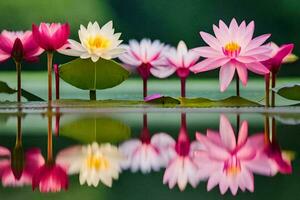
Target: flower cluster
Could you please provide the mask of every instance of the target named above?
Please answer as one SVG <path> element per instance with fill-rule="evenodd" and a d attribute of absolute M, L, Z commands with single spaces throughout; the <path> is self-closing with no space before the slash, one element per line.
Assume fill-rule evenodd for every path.
<path fill-rule="evenodd" d="M 123 63 L 125 68 L 137 71 L 143 81 L 143 95 L 145 99 L 148 95 L 147 90 L 147 81 L 151 75 L 160 78 L 165 78 L 175 73 L 181 79 L 181 97 L 186 97 L 186 80 L 190 73 L 200 73 L 220 68 L 219 75 L 220 91 L 225 92 L 235 76 L 237 83 L 236 93 L 239 97 L 239 82 L 246 86 L 248 82 L 248 73 L 250 71 L 256 74 L 265 76 L 266 84 L 266 105 L 269 105 L 269 80 L 272 76 L 272 87 L 275 87 L 275 79 L 282 63 L 293 62 L 296 57 L 291 54 L 294 44 L 286 44 L 279 47 L 274 43 L 266 43 L 272 34 L 266 34 L 254 37 L 254 20 L 247 24 L 244 20 L 240 24 L 233 18 L 228 26 L 220 19 L 218 26 L 213 25 L 214 36 L 208 33 L 201 31 L 200 36 L 208 46 L 203 46 L 191 49 L 188 48 L 184 41 L 179 42 L 177 48 L 172 47 L 163 43 L 158 40 L 142 39 L 140 42 L 136 40 L 130 40 L 128 45 L 122 44 L 122 40 L 120 40 L 121 33 L 115 33 L 112 21 L 110 21 L 101 27 L 97 22 L 89 22 L 87 27 L 81 25 L 78 34 L 80 42 L 70 39 L 70 27 L 68 23 L 64 24 L 54 23 L 50 24 L 42 23 L 38 26 L 34 24 L 32 26 L 32 31 L 20 32 L 15 32 L 3 31 L 0 36 L 0 61 L 4 61 L 11 58 L 15 61 L 18 74 L 18 101 L 20 101 L 21 93 L 21 80 L 20 73 L 22 61 L 36 61 L 39 55 L 44 51 L 47 53 L 48 63 L 48 100 L 52 101 L 52 79 L 53 53 L 58 52 L 66 55 L 78 57 L 81 59 L 90 59 L 95 63 L 102 59 L 109 60 L 117 58 Z M 91 91 L 95 97 L 95 87 Z"/>
<path fill-rule="evenodd" d="M 277 73 L 281 64 L 291 58 L 291 53 L 293 49 L 293 44 L 284 45 L 279 48 L 273 43 L 265 44 L 266 40 L 272 35 L 266 34 L 257 37 L 253 37 L 254 33 L 254 23 L 253 21 L 248 24 L 244 21 L 238 25 L 237 20 L 233 19 L 228 27 L 221 19 L 219 22 L 219 26 L 213 25 L 214 36 L 208 33 L 200 31 L 200 35 L 204 41 L 208 46 L 199 47 L 189 50 L 184 42 L 180 41 L 176 49 L 160 42 L 156 40 L 152 42 L 148 39 L 144 39 L 139 43 L 135 40 L 131 40 L 128 45 L 124 45 L 127 51 L 118 58 L 127 65 L 135 68 L 145 82 L 151 74 L 158 78 L 164 78 L 169 76 L 176 72 L 177 76 L 181 79 L 181 96 L 186 97 L 185 85 L 185 81 L 190 72 L 197 73 L 204 72 L 218 68 L 220 68 L 219 76 L 220 78 L 220 89 L 222 93 L 227 89 L 235 74 L 237 74 L 237 82 L 241 81 L 245 87 L 248 81 L 248 71 L 261 75 L 267 76 L 271 73 Z M 147 88 L 145 85 L 144 90 L 144 97 L 147 96 Z M 237 88 L 237 95 L 239 95 L 239 88 Z"/>

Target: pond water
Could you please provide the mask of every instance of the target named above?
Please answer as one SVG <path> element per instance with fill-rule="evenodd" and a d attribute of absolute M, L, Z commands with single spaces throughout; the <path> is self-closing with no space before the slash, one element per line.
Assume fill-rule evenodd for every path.
<path fill-rule="evenodd" d="M 298 157 L 300 150 L 299 119 L 300 115 L 290 109 L 272 113 L 256 112 L 251 109 L 246 110 L 234 109 L 212 110 L 190 109 L 171 109 L 163 108 L 134 110 L 113 108 L 109 109 L 70 110 L 62 108 L 57 109 L 33 109 L 25 112 L 2 108 L 0 119 L 0 176 L 1 180 L 0 195 L 1 199 L 23 199 L 25 195 L 29 199 L 132 199 L 224 199 L 283 199 L 289 197 L 296 197 L 300 195 L 299 187 L 300 161 Z"/>

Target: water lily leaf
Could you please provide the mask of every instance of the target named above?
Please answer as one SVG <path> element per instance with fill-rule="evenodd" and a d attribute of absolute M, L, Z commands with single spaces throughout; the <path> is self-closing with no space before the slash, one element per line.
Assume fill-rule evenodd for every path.
<path fill-rule="evenodd" d="M 0 93 L 10 94 L 14 94 L 17 93 L 17 90 L 10 88 L 7 83 L 6 83 L 2 81 L 0 81 Z M 44 101 L 43 99 L 23 89 L 21 89 L 22 93 L 22 96 L 28 100 L 29 101 Z"/>
<path fill-rule="evenodd" d="M 254 107 L 261 106 L 260 104 L 255 102 L 241 97 L 236 96 L 232 96 L 230 97 L 225 99 L 217 100 L 212 100 L 204 98 L 195 98 L 193 99 L 181 98 L 181 105 L 185 107 Z"/>
<path fill-rule="evenodd" d="M 59 69 L 59 76 L 66 82 L 78 88 L 85 90 L 93 90 L 111 88 L 120 84 L 129 77 L 129 72 L 116 62 L 112 60 L 99 59 L 95 64 L 91 59 L 82 59 L 78 58 L 68 63 L 61 65 Z"/>
<path fill-rule="evenodd" d="M 180 104 L 180 101 L 178 99 L 168 96 L 159 96 L 161 97 L 151 99 L 146 101 L 146 103 L 153 104 L 171 105 L 174 104 Z"/>
<path fill-rule="evenodd" d="M 277 94 L 287 99 L 300 101 L 300 84 L 288 84 L 290 85 L 283 86 L 279 88 L 273 89 Z"/>
<path fill-rule="evenodd" d="M 78 141 L 82 143 L 90 143 L 94 141 L 101 143 L 109 142 L 110 143 L 117 143 L 125 140 L 129 138 L 131 134 L 131 130 L 130 127 L 120 121 L 108 117 L 102 116 L 98 116 L 96 117 L 90 117 L 78 119 L 62 125 L 60 128 L 60 135 L 71 138 Z"/>
<path fill-rule="evenodd" d="M 9 87 L 8 84 L 2 81 L 0 81 L 0 93 L 13 94 L 17 92 L 17 90 L 15 90 Z"/>

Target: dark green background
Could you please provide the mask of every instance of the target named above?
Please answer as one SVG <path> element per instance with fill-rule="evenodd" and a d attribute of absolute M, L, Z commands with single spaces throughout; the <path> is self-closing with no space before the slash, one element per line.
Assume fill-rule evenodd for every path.
<path fill-rule="evenodd" d="M 232 17 L 236 17 L 239 22 L 244 19 L 248 22 L 255 19 L 256 25 L 255 35 L 266 33 L 272 33 L 272 40 L 279 44 L 292 42 L 296 44 L 295 53 L 299 55 L 299 34 L 300 28 L 298 20 L 300 17 L 300 1 L 296 0 L 253 0 L 249 1 L 239 0 L 136 0 L 45 0 L 15 0 L 13 1 L 0 1 L 0 29 L 19 30 L 30 29 L 33 22 L 38 23 L 42 21 L 51 22 L 63 22 L 67 21 L 71 24 L 72 30 L 72 38 L 77 39 L 77 31 L 80 24 L 86 25 L 88 21 L 92 21 L 96 20 L 103 24 L 112 18 L 116 31 L 123 33 L 122 38 L 126 42 L 133 37 L 139 39 L 146 37 L 160 40 L 173 45 L 177 44 L 179 40 L 185 40 L 189 47 L 196 47 L 204 44 L 197 33 L 201 30 L 212 33 L 212 24 L 217 23 L 219 19 L 223 19 L 228 24 Z M 285 76 L 297 76 L 300 69 L 296 63 L 284 67 L 281 73 Z M 45 57 L 43 56 L 40 63 L 30 64 L 26 64 L 22 70 L 40 70 L 45 69 Z M 11 61 L 1 65 L 0 70 L 14 70 L 14 66 Z M 73 58 L 57 55 L 54 62 L 63 63 Z"/>

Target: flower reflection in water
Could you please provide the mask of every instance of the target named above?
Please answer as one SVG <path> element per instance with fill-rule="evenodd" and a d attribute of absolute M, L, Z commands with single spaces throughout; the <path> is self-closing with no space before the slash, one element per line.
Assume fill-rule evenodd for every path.
<path fill-rule="evenodd" d="M 194 152 L 200 164 L 201 163 L 198 173 L 200 179 L 208 179 L 207 190 L 209 191 L 218 184 L 222 195 L 230 188 L 232 195 L 236 195 L 239 188 L 243 191 L 248 190 L 252 192 L 254 191 L 254 178 L 253 173 L 261 174 L 268 176 L 272 175 L 271 171 L 271 167 L 266 156 L 258 151 L 264 147 L 264 135 L 262 134 L 253 135 L 248 137 L 248 121 L 243 121 L 240 128 L 237 141 L 234 132 L 230 123 L 226 116 L 221 115 L 219 133 L 208 129 L 206 136 L 196 132 L 196 137 L 199 142 L 204 145 L 205 150 Z"/>
<path fill-rule="evenodd" d="M 98 145 L 100 144 L 95 142 L 86 146 L 74 146 L 63 150 L 59 153 L 57 157 L 57 161 L 67 168 L 68 174 L 75 174 L 79 173 L 79 179 L 81 186 L 87 182 L 88 186 L 92 186 L 97 187 L 100 181 L 105 185 L 111 188 L 113 179 L 118 179 L 121 168 L 120 163 L 124 159 L 117 147 L 107 143 Z"/>
<path fill-rule="evenodd" d="M 66 172 L 66 169 L 62 167 L 59 162 L 55 161 L 53 158 L 52 137 L 52 116 L 51 113 L 48 117 L 48 139 L 47 158 L 47 162 L 43 165 L 37 170 L 36 171 L 32 179 L 32 187 L 34 191 L 37 188 L 39 188 L 39 191 L 44 193 L 53 192 L 59 192 L 63 189 L 67 190 L 68 188 L 69 181 L 68 180 L 68 176 Z"/>
<path fill-rule="evenodd" d="M 159 170 L 167 165 L 169 159 L 168 150 L 170 146 L 174 146 L 175 142 L 173 138 L 165 133 L 159 133 L 155 134 L 151 137 L 148 127 L 147 123 L 148 119 L 147 118 L 147 114 L 143 114 L 143 128 L 139 139 L 131 139 L 121 144 L 120 149 L 122 153 L 126 156 L 126 160 L 122 164 L 122 168 L 126 169 L 130 168 L 132 172 L 137 172 L 139 169 L 143 174 L 151 172 L 151 170 L 155 171 L 159 171 Z"/>
<path fill-rule="evenodd" d="M 2 181 L 3 186 L 5 187 L 9 186 L 16 187 L 21 187 L 27 185 L 31 185 L 33 172 L 34 173 L 44 162 L 44 160 L 39 149 L 37 148 L 31 148 L 26 151 L 24 157 L 24 168 L 19 170 L 21 170 L 21 171 L 14 169 L 12 165 L 11 166 L 12 158 L 12 152 L 10 152 L 7 148 L 3 147 L 0 146 L 0 157 L 4 157 L 4 159 L 0 159 L 0 177 Z M 18 161 L 21 162 L 23 161 Z"/>
<path fill-rule="evenodd" d="M 186 114 L 182 112 L 181 119 L 181 125 L 179 134 L 176 142 L 169 150 L 170 155 L 171 153 L 171 158 L 165 171 L 163 179 L 163 184 L 168 184 L 169 188 L 173 188 L 177 183 L 180 190 L 183 191 L 189 182 L 195 189 L 199 181 L 196 175 L 198 168 L 193 152 L 198 149 L 202 149 L 200 145 L 197 141 L 191 143 L 187 131 L 186 118 Z"/>
<path fill-rule="evenodd" d="M 286 152 L 281 150 L 281 148 L 277 140 L 276 126 L 276 122 L 274 118 L 272 118 L 271 123 L 272 123 L 271 130 L 271 136 L 269 130 L 270 130 L 269 125 L 269 119 L 266 115 L 265 128 L 265 145 L 263 149 L 261 149 L 261 153 L 266 155 L 269 159 L 272 169 L 272 174 L 276 174 L 279 172 L 283 174 L 292 174 L 291 156 Z"/>
<path fill-rule="evenodd" d="M 43 157 L 42 157 L 40 149 L 36 148 L 32 148 L 28 149 L 24 154 L 24 151 L 22 145 L 21 121 L 21 116 L 17 116 L 17 126 L 18 132 L 17 130 L 16 144 L 13 150 L 11 151 L 5 147 L 0 146 L 0 176 L 2 183 L 3 187 L 21 187 L 27 185 L 31 185 L 33 173 L 42 165 L 43 165 L 44 161 Z"/>

